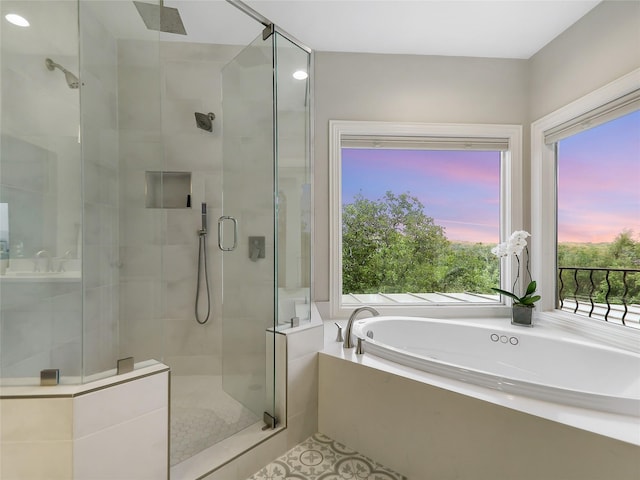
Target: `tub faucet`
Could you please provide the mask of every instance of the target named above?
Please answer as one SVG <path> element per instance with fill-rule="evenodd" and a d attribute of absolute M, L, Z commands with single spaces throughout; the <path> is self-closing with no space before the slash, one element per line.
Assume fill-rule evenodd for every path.
<path fill-rule="evenodd" d="M 72 252 L 71 250 L 67 250 L 64 254 L 59 260 L 59 264 L 57 268 L 57 272 L 65 272 L 65 264 L 67 260 L 72 258 Z"/>
<path fill-rule="evenodd" d="M 52 258 L 50 253 L 46 250 L 41 250 L 36 253 L 34 263 L 34 272 L 40 272 L 39 261 L 40 258 L 46 258 L 46 268 L 45 272 L 52 272 Z"/>
<path fill-rule="evenodd" d="M 367 311 L 373 314 L 373 316 L 378 316 L 379 312 L 372 307 L 367 306 L 363 306 L 355 309 L 350 316 L 347 325 L 346 333 L 343 346 L 345 348 L 352 348 L 355 346 L 351 336 L 352 328 L 353 324 L 358 314 L 363 311 Z"/>

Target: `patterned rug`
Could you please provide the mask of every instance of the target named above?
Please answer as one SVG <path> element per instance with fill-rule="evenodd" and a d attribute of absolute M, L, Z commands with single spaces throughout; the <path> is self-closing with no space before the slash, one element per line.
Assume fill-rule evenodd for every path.
<path fill-rule="evenodd" d="M 387 468 L 320 433 L 316 433 L 273 462 L 263 468 L 247 480 L 407 480 L 407 478 Z"/>

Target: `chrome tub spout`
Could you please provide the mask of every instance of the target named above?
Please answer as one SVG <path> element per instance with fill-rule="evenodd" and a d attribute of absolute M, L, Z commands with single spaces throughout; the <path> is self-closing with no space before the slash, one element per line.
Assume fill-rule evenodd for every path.
<path fill-rule="evenodd" d="M 34 261 L 34 272 L 39 272 L 40 270 L 39 259 L 45 258 L 46 260 L 45 272 L 53 272 L 53 262 L 51 254 L 46 250 L 41 250 L 36 253 Z"/>
<path fill-rule="evenodd" d="M 343 347 L 346 348 L 353 348 L 355 345 L 352 338 L 352 330 L 353 324 L 358 314 L 363 311 L 368 311 L 374 316 L 378 316 L 379 312 L 372 307 L 367 306 L 363 306 L 355 309 L 350 316 L 348 322 Z"/>

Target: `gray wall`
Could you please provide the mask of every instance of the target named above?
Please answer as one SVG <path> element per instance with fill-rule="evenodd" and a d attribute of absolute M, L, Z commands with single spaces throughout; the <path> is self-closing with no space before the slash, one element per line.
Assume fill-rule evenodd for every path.
<path fill-rule="evenodd" d="M 534 121 L 640 67 L 640 1 L 605 1 L 599 5 L 529 59 L 530 69 L 530 121 Z"/>
<path fill-rule="evenodd" d="M 522 60 L 429 56 L 362 54 L 317 52 L 315 56 L 315 156 L 314 160 L 315 210 L 314 264 L 315 270 L 315 301 L 329 300 L 329 193 L 328 120 L 358 120 L 443 123 L 484 123 L 525 124 L 527 117 L 527 97 L 526 92 L 527 62 Z"/>
<path fill-rule="evenodd" d="M 524 226 L 530 225 L 529 131 L 531 122 L 638 67 L 640 63 L 640 2 L 603 2 L 529 60 L 320 52 L 315 55 L 315 174 L 314 301 L 329 301 L 329 199 L 328 120 L 358 120 L 445 123 L 489 123 L 520 124 L 524 126 L 523 151 L 523 168 Z"/>

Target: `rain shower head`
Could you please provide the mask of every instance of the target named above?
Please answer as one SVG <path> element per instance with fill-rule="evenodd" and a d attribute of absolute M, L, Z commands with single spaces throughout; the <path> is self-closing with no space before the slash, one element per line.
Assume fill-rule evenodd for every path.
<path fill-rule="evenodd" d="M 148 29 L 158 31 L 175 34 L 186 35 L 186 31 L 178 10 L 178 9 L 164 6 L 164 1 L 160 0 L 159 5 L 137 1 L 133 1 L 134 4 Z"/>
<path fill-rule="evenodd" d="M 48 70 L 52 71 L 56 68 L 60 69 L 64 73 L 66 81 L 70 89 L 79 89 L 79 80 L 76 76 L 66 69 L 60 65 L 56 63 L 49 58 L 45 58 L 45 64 Z"/>
<path fill-rule="evenodd" d="M 206 131 L 211 132 L 213 131 L 212 123 L 215 118 L 215 114 L 211 112 L 207 114 L 202 113 L 198 112 L 195 112 L 195 116 L 197 127 Z"/>

